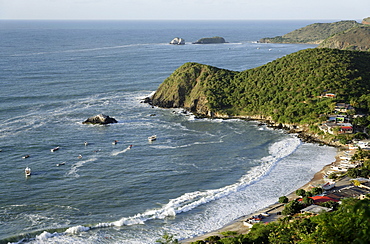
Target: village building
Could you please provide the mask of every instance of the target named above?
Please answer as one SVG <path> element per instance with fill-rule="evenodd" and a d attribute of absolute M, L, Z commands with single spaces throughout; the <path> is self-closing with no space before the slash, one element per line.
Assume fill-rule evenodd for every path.
<path fill-rule="evenodd" d="M 337 103 L 335 106 L 335 111 L 344 113 L 348 113 L 348 112 L 356 110 L 349 104 L 343 103 Z"/>
<path fill-rule="evenodd" d="M 331 208 L 323 207 L 318 205 L 312 204 L 314 205 L 311 205 L 305 208 L 300 211 L 303 215 L 303 213 L 320 214 L 322 212 L 329 212 L 333 210 Z"/>

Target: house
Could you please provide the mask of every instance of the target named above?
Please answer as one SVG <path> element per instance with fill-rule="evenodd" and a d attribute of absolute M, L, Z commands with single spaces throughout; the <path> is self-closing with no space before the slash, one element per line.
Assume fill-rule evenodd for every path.
<path fill-rule="evenodd" d="M 336 96 L 336 94 L 332 93 L 326 93 L 323 97 L 331 98 L 335 98 Z"/>
<path fill-rule="evenodd" d="M 332 198 L 328 196 L 314 196 L 312 197 L 308 197 L 312 199 L 313 199 L 315 205 L 316 204 L 317 204 L 330 201 L 339 202 L 339 200 L 334 198 Z M 302 201 L 302 199 L 300 199 L 297 201 Z"/>
<path fill-rule="evenodd" d="M 335 111 L 346 113 L 350 111 L 353 111 L 354 109 L 350 104 L 342 103 L 337 103 L 335 106 Z"/>
<path fill-rule="evenodd" d="M 332 192 L 331 194 L 327 195 L 328 197 L 335 198 L 343 199 L 344 198 L 353 198 L 362 199 L 366 198 L 366 195 L 370 193 L 370 192 L 368 189 L 356 187 L 354 186 L 350 186 L 340 190 Z"/>
<path fill-rule="evenodd" d="M 352 134 L 353 132 L 353 128 L 352 124 L 348 123 L 340 123 L 342 124 L 338 124 L 340 128 L 339 127 L 338 134 Z"/>
<path fill-rule="evenodd" d="M 311 205 L 305 208 L 300 211 L 302 213 L 306 213 L 319 214 L 324 211 L 327 212 L 333 211 L 332 210 L 332 209 L 313 204 L 314 205 Z"/>
<path fill-rule="evenodd" d="M 337 133 L 340 134 L 352 134 L 353 132 L 353 127 L 351 123 L 343 123 L 329 122 L 325 122 L 327 123 L 323 123 L 320 127 L 319 125 L 320 130 L 333 135 Z"/>
<path fill-rule="evenodd" d="M 311 197 L 314 201 L 315 204 L 326 202 L 331 201 L 337 202 L 339 201 L 335 199 L 327 196 L 315 196 Z"/>

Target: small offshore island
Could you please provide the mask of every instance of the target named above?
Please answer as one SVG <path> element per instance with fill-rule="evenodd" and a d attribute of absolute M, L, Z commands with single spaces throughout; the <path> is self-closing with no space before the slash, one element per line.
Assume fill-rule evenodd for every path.
<path fill-rule="evenodd" d="M 279 129 L 286 129 L 296 134 L 305 141 L 316 142 L 340 148 L 336 162 L 317 173 L 312 181 L 294 193 L 279 198 L 279 203 L 251 216 L 245 216 L 222 229 L 191 240 L 185 240 L 185 243 L 348 243 L 370 243 L 370 237 L 370 154 L 368 141 L 370 125 L 370 38 L 362 38 L 370 36 L 369 18 L 365 18 L 362 24 L 352 21 L 346 21 L 330 24 L 315 24 L 306 28 L 307 32 L 301 29 L 294 31 L 301 34 L 307 33 L 319 33 L 318 27 L 328 36 L 324 37 L 297 39 L 288 39 L 289 35 L 273 38 L 264 38 L 259 42 L 306 43 L 323 43 L 318 48 L 308 49 L 296 52 L 256 68 L 237 72 L 197 63 L 186 63 L 173 72 L 147 101 L 152 105 L 164 108 L 183 108 L 201 117 L 218 118 L 239 118 L 249 120 L 257 120 Z M 162 239 L 174 241 L 161 243 L 178 243 L 171 234 L 165 234 Z M 327 43 L 338 43 L 331 46 Z"/>

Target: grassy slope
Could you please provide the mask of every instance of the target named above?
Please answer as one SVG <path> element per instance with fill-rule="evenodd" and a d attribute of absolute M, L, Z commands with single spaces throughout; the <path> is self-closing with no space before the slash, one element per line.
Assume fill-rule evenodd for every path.
<path fill-rule="evenodd" d="M 346 50 L 370 51 L 370 25 L 365 25 L 363 26 L 355 27 L 333 36 L 328 38 L 322 43 L 317 47 L 322 48 L 334 48 Z"/>
<path fill-rule="evenodd" d="M 315 23 L 299 29 L 293 31 L 282 36 L 278 36 L 273 38 L 264 38 L 259 41 L 265 43 L 314 43 L 318 44 L 327 38 L 337 33 L 339 33 L 354 27 L 361 25 L 355 21 L 338 21 L 340 22 L 328 23 Z"/>

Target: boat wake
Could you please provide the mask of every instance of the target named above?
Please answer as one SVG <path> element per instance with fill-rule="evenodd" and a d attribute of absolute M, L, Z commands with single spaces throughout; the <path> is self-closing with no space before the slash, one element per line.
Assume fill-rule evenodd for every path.
<path fill-rule="evenodd" d="M 72 165 L 71 169 L 64 175 L 67 177 L 77 178 L 81 176 L 78 174 L 79 168 L 83 166 L 84 164 L 89 162 L 93 162 L 97 160 L 97 158 L 90 158 L 92 159 L 84 160 L 80 161 Z"/>
<path fill-rule="evenodd" d="M 130 150 L 132 148 L 130 147 L 127 148 L 121 151 L 112 152 L 112 156 L 116 156 L 120 154 L 124 153 Z"/>

